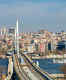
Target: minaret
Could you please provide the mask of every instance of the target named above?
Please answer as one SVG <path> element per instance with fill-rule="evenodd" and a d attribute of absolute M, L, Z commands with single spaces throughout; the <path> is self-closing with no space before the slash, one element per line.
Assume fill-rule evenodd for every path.
<path fill-rule="evenodd" d="M 16 25 L 16 48 L 18 56 L 19 56 L 19 36 L 18 25 L 18 20 L 17 18 Z"/>

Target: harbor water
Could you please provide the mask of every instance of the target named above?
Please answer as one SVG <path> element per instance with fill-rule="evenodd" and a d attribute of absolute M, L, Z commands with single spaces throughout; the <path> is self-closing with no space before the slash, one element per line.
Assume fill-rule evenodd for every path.
<path fill-rule="evenodd" d="M 61 72 L 61 67 L 65 64 L 61 63 L 63 64 L 59 63 L 53 63 L 53 59 L 36 59 L 32 60 L 36 63 L 38 60 L 39 64 L 39 67 L 50 74 L 63 74 L 62 70 Z"/>
<path fill-rule="evenodd" d="M 0 58 L 0 80 L 6 78 L 8 75 L 8 64 L 9 62 L 8 58 Z"/>
<path fill-rule="evenodd" d="M 8 64 L 9 62 L 7 58 L 2 59 L 4 58 L 0 58 L 0 74 L 5 74 L 6 75 L 8 71 Z"/>

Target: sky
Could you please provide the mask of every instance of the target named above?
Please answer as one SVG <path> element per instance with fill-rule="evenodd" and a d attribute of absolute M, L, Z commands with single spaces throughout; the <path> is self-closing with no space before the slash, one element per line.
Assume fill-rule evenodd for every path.
<path fill-rule="evenodd" d="M 24 32 L 29 32 L 27 31 L 32 32 L 34 32 L 39 30 L 40 29 L 48 29 L 50 31 L 55 32 L 63 30 L 66 31 L 66 0 L 0 0 L 0 27 L 3 27 L 3 25 L 15 25 L 16 24 L 16 20 L 18 17 L 19 23 L 19 31 L 22 31 L 22 28 Z M 21 24 L 22 22 L 22 18 L 23 20 L 23 25 Z M 7 26 L 9 27 L 11 26 Z"/>

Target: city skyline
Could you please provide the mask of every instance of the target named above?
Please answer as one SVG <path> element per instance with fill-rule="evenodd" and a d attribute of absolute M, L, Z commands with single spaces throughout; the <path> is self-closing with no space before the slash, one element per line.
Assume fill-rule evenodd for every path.
<path fill-rule="evenodd" d="M 24 23 L 23 26 L 23 30 L 26 31 L 36 31 L 40 29 L 49 29 L 47 30 L 56 32 L 58 31 L 65 30 L 66 32 L 65 28 L 66 30 L 65 26 L 66 28 L 66 10 L 65 12 L 66 8 L 66 1 L 64 0 L 49 0 L 51 1 L 47 0 L 38 0 L 40 1 L 36 0 L 18 0 L 20 1 L 16 0 L 10 0 L 12 1 L 7 0 L 3 1 L 5 0 L 0 0 L 0 25 L 6 24 L 7 25 L 11 24 L 12 25 L 16 23 L 16 18 L 20 19 L 19 20 L 19 24 L 21 24 L 22 16 L 23 16 Z M 22 25 L 20 25 L 18 26 L 22 27 Z M 20 27 L 19 31 L 21 29 Z"/>

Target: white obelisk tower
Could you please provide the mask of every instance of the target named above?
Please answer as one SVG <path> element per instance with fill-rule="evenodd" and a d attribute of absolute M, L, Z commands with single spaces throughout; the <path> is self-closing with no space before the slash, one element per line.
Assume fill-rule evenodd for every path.
<path fill-rule="evenodd" d="M 15 29 L 15 52 L 17 50 L 16 45 L 16 26 Z"/>
<path fill-rule="evenodd" d="M 22 17 L 22 34 L 23 32 L 23 15 Z"/>
<path fill-rule="evenodd" d="M 16 27 L 16 46 L 17 54 L 19 57 L 19 36 L 18 25 L 18 20 L 17 18 Z"/>

